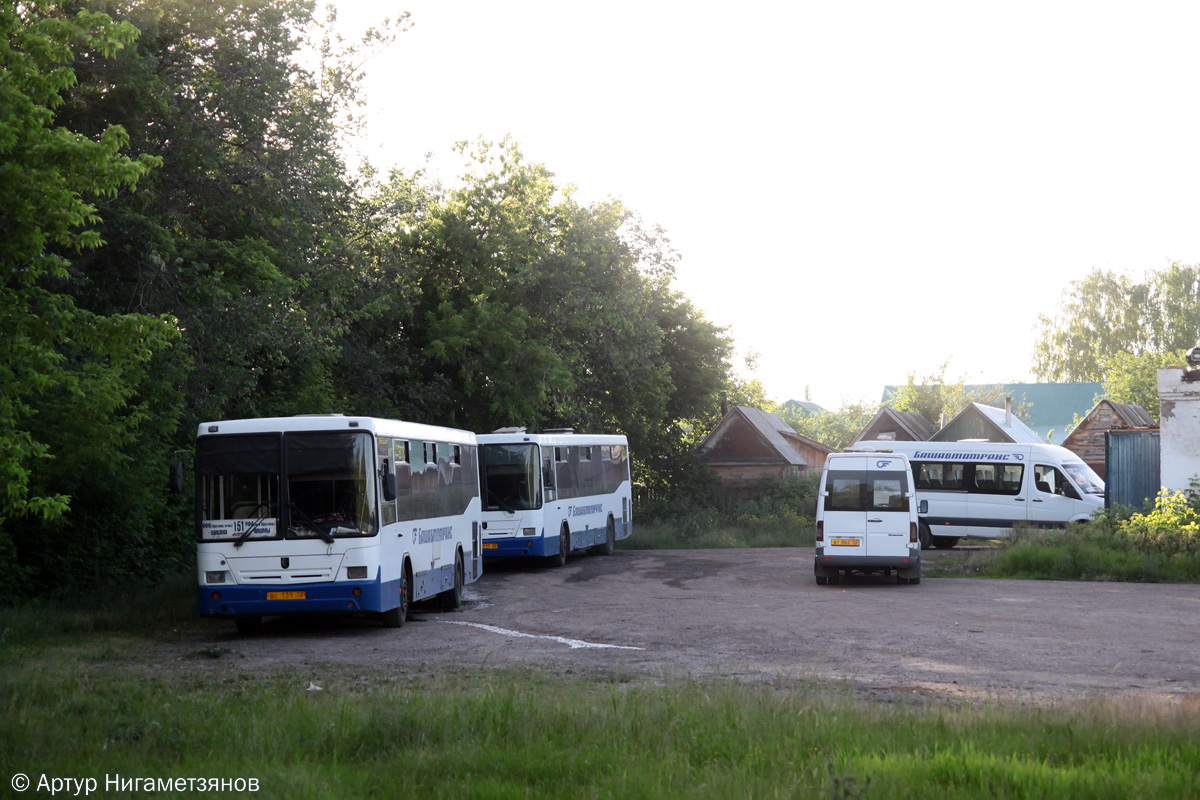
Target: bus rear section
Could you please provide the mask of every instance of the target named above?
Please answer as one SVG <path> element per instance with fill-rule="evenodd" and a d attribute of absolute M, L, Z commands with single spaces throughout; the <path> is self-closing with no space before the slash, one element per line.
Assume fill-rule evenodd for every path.
<path fill-rule="evenodd" d="M 907 458 L 903 454 L 881 453 L 836 453 L 828 456 L 822 473 L 817 514 L 817 531 L 814 568 L 816 582 L 821 585 L 839 583 L 842 572 L 895 574 L 900 584 L 918 584 L 921 577 L 921 557 L 912 478 Z"/>
<path fill-rule="evenodd" d="M 243 632 L 257 628 L 264 616 L 324 613 L 375 615 L 390 627 L 402 625 L 412 602 L 439 595 L 451 607 L 461 600 L 463 586 L 479 577 L 478 490 L 473 433 L 388 420 L 331 415 L 327 416 L 220 421 L 200 425 L 196 449 L 196 527 L 200 615 L 232 619 Z"/>
<path fill-rule="evenodd" d="M 528 433 L 518 428 L 478 435 L 484 557 L 537 557 L 562 566 L 570 554 L 584 551 L 611 556 L 615 542 L 632 534 L 632 498 L 627 438 L 617 435 L 591 435 L 562 432 Z"/>

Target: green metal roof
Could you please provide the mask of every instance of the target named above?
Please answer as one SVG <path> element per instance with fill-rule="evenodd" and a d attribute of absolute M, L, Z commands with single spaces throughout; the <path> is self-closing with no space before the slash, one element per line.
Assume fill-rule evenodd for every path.
<path fill-rule="evenodd" d="M 1021 421 L 1039 435 L 1043 441 L 1061 444 L 1075 420 L 1075 416 L 1082 418 L 1095 406 L 1097 399 L 1103 395 L 1103 385 L 1098 382 L 1068 382 L 1064 383 L 1014 383 L 1002 385 L 1004 396 L 1013 398 L 1015 408 Z M 882 401 L 887 402 L 901 387 L 897 386 L 885 386 Z M 989 389 L 988 385 L 964 385 L 967 392 Z"/>

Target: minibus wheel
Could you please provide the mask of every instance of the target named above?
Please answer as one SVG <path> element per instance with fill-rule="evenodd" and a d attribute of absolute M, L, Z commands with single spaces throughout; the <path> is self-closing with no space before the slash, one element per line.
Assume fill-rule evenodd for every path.
<path fill-rule="evenodd" d="M 919 527 L 919 540 L 920 548 L 923 550 L 929 549 L 933 547 L 933 538 L 928 524 L 924 522 L 920 522 Z"/>
<path fill-rule="evenodd" d="M 959 541 L 959 537 L 932 536 L 932 544 L 935 548 L 942 549 L 952 549 Z"/>

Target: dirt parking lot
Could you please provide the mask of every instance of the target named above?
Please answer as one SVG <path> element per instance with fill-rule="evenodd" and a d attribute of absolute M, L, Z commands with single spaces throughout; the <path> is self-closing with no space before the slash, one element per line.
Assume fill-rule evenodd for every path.
<path fill-rule="evenodd" d="M 538 668 L 606 673 L 649 680 L 722 676 L 784 683 L 821 678 L 867 692 L 901 692 L 940 697 L 1042 703 L 1107 696 L 1186 700 L 1200 688 L 1200 586 L 927 578 L 919 586 L 899 586 L 883 577 L 855 577 L 833 587 L 818 587 L 813 580 L 811 548 L 674 551 L 619 551 L 612 557 L 582 556 L 557 569 L 526 563 L 489 564 L 485 576 L 468 590 L 466 609 L 452 613 L 416 608 L 402 630 L 383 629 L 372 621 L 335 619 L 268 620 L 260 634 L 241 637 L 231 626 L 199 626 L 183 648 L 222 646 L 239 655 L 246 667 L 319 669 L 324 665 L 361 664 L 402 674 L 414 669 L 469 667 Z"/>

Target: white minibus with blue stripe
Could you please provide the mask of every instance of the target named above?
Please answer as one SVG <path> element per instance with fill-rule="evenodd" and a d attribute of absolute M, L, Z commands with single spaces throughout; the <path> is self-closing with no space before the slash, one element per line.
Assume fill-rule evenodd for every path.
<path fill-rule="evenodd" d="M 518 427 L 478 435 L 482 503 L 483 551 L 484 557 L 541 557 L 563 566 L 569 554 L 582 551 L 611 555 L 616 541 L 632 535 L 632 496 L 628 444 L 625 436 L 576 434 L 565 429 L 532 434 Z"/>
<path fill-rule="evenodd" d="M 886 449 L 907 455 L 914 478 L 922 548 L 951 548 L 962 538 L 977 539 L 1006 538 L 1016 526 L 1062 528 L 1071 522 L 1089 520 L 1104 507 L 1105 482 L 1072 451 L 1052 444 L 997 443 L 982 441 L 935 442 L 902 441 L 865 441 L 856 443 L 855 448 Z"/>
<path fill-rule="evenodd" d="M 210 421 L 198 427 L 195 458 L 196 488 L 195 527 L 201 616 L 231 619 L 243 633 L 257 629 L 264 616 L 327 612 L 375 616 L 387 627 L 403 626 L 411 603 L 437 596 L 444 607 L 457 608 L 462 602 L 463 587 L 481 577 L 480 507 L 475 435 L 471 432 L 394 420 L 336 415 Z"/>

